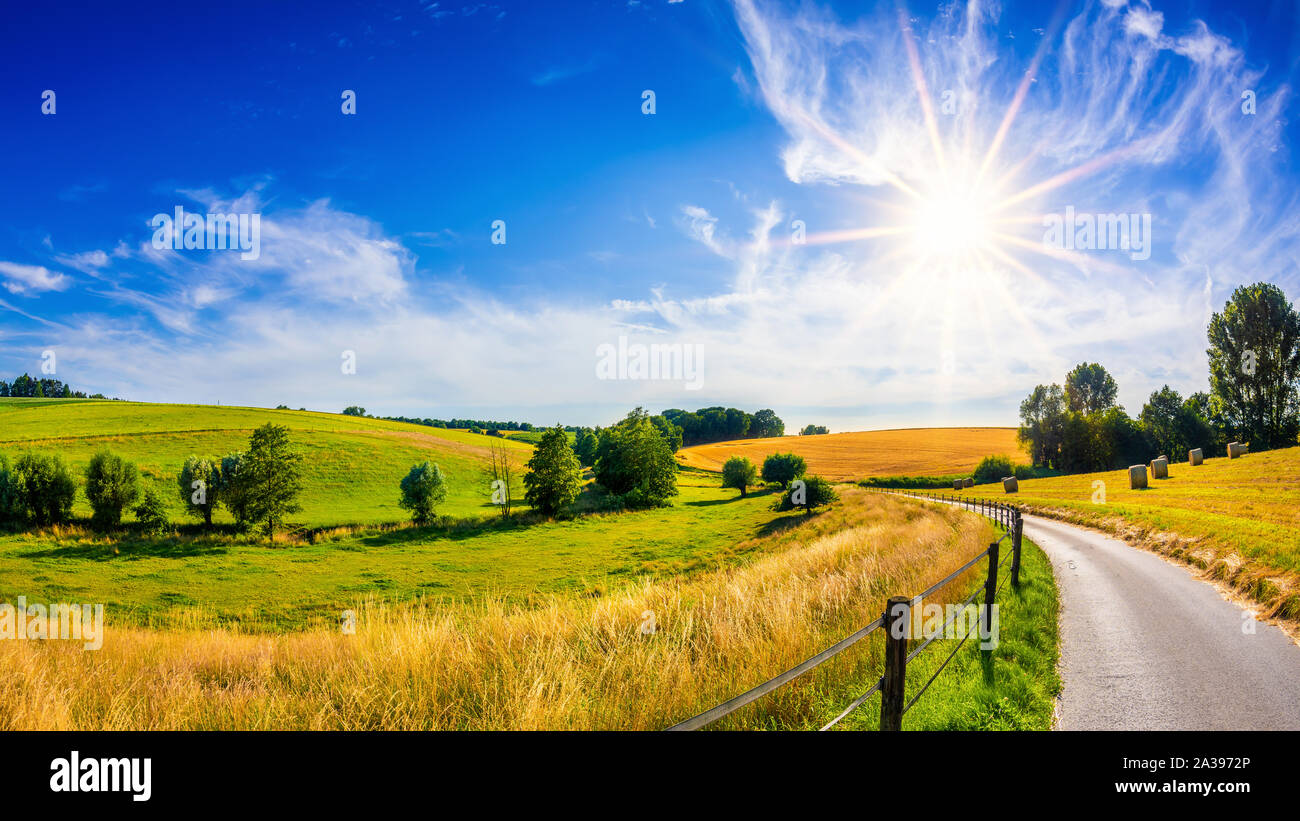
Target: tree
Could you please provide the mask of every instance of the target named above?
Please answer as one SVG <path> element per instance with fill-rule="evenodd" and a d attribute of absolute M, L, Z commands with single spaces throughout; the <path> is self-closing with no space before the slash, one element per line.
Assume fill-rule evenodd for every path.
<path fill-rule="evenodd" d="M 1104 410 L 1114 405 L 1118 391 L 1116 382 L 1101 364 L 1080 363 L 1067 376 L 1064 389 L 1067 409 L 1087 415 Z"/>
<path fill-rule="evenodd" d="M 793 480 L 803 475 L 806 471 L 806 463 L 803 457 L 791 453 L 768 455 L 764 461 L 761 473 L 761 477 L 764 482 L 778 483 L 784 488 L 788 487 Z"/>
<path fill-rule="evenodd" d="M 240 527 L 246 527 L 249 522 L 247 496 L 245 491 L 244 472 L 245 454 L 237 451 L 222 458 L 217 476 L 217 490 L 219 497 Z"/>
<path fill-rule="evenodd" d="M 973 479 L 980 484 L 996 483 L 1005 477 L 1014 475 L 1014 467 L 1010 458 L 1003 455 L 991 455 L 983 458 L 972 474 Z"/>
<path fill-rule="evenodd" d="M 1020 415 L 1022 423 L 1018 431 L 1020 441 L 1030 445 L 1032 464 L 1050 467 L 1057 467 L 1066 410 L 1064 395 L 1060 386 L 1054 384 L 1050 386 L 1038 385 L 1020 405 Z"/>
<path fill-rule="evenodd" d="M 366 416 L 366 410 L 365 408 L 353 405 L 354 406 L 349 406 L 342 411 L 343 415 L 362 417 Z"/>
<path fill-rule="evenodd" d="M 414 523 L 421 526 L 431 523 L 434 519 L 436 506 L 445 501 L 447 489 L 444 475 L 438 465 L 426 461 L 413 466 L 405 477 L 401 479 L 399 505 L 410 512 Z"/>
<path fill-rule="evenodd" d="M 829 482 L 822 477 L 813 475 L 793 481 L 789 489 L 783 494 L 780 504 L 781 509 L 790 509 L 797 506 L 803 506 L 807 515 L 811 515 L 813 509 L 819 506 L 830 504 L 838 500 L 838 496 Z"/>
<path fill-rule="evenodd" d="M 598 435 L 589 429 L 584 429 L 576 435 L 573 447 L 576 456 L 581 466 L 590 467 L 595 463 L 596 450 L 599 442 Z"/>
<path fill-rule="evenodd" d="M 804 427 L 800 432 L 800 435 L 824 435 L 829 433 L 828 427 L 809 424 Z"/>
<path fill-rule="evenodd" d="M 23 503 L 29 517 L 37 525 L 59 524 L 70 520 L 77 484 L 60 457 L 25 453 L 16 460 L 14 470 L 20 481 Z"/>
<path fill-rule="evenodd" d="M 668 444 L 643 409 L 637 408 L 615 426 L 602 431 L 597 449 L 595 470 L 596 480 L 610 492 L 620 496 L 628 507 L 650 507 L 666 505 L 669 497 L 677 494 L 676 477 L 677 467 Z"/>
<path fill-rule="evenodd" d="M 166 511 L 166 507 L 161 496 L 151 487 L 144 491 L 142 502 L 134 510 L 137 521 L 145 533 L 151 535 L 160 535 L 166 531 L 169 526 Z"/>
<path fill-rule="evenodd" d="M 301 508 L 296 499 L 302 488 L 302 456 L 290 449 L 287 427 L 268 423 L 256 429 L 250 437 L 248 451 L 244 454 L 238 469 L 238 480 L 243 498 L 243 514 L 247 523 L 262 522 L 265 535 L 273 539 L 276 523 L 282 524 L 287 515 L 298 512 Z"/>
<path fill-rule="evenodd" d="M 784 422 L 770 409 L 761 409 L 755 413 L 749 426 L 749 436 L 756 438 L 769 438 L 784 436 Z"/>
<path fill-rule="evenodd" d="M 490 447 L 491 470 L 492 480 L 492 500 L 500 506 L 501 513 L 503 518 L 509 517 L 513 499 L 513 465 L 510 460 L 508 451 L 504 443 L 493 443 Z"/>
<path fill-rule="evenodd" d="M 527 502 L 546 516 L 553 516 L 577 498 L 581 487 L 581 466 L 570 445 L 565 431 L 558 425 L 544 433 L 527 465 L 528 471 L 524 478 Z"/>
<path fill-rule="evenodd" d="M 676 453 L 683 443 L 683 429 L 662 415 L 650 416 L 651 422 L 659 432 L 669 447 L 671 453 Z"/>
<path fill-rule="evenodd" d="M 103 448 L 92 456 L 85 470 L 85 492 L 93 511 L 93 521 L 100 526 L 117 527 L 120 523 L 123 510 L 134 504 L 139 495 L 138 474 L 135 466 Z"/>
<path fill-rule="evenodd" d="M 180 497 L 188 512 L 202 519 L 207 527 L 212 526 L 212 517 L 219 500 L 220 476 L 220 468 L 217 463 L 191 455 L 186 460 L 177 478 Z"/>
<path fill-rule="evenodd" d="M 1237 287 L 1221 313 L 1213 313 L 1207 330 L 1212 412 L 1222 420 L 1230 436 L 1249 443 L 1256 450 L 1294 446 L 1300 431 L 1300 400 L 1296 391 L 1300 383 L 1300 317 L 1281 289 L 1268 282 Z"/>
<path fill-rule="evenodd" d="M 18 474 L 10 468 L 8 457 L 0 452 L 0 527 L 13 527 L 19 525 L 25 520 L 26 512 L 23 497 L 22 485 Z"/>
<path fill-rule="evenodd" d="M 1153 449 L 1173 459 L 1178 459 L 1178 454 L 1184 454 L 1191 446 L 1185 437 L 1184 412 L 1183 413 L 1184 400 L 1178 392 L 1165 385 L 1161 389 L 1153 392 L 1139 415 L 1139 420 L 1151 443 Z"/>
<path fill-rule="evenodd" d="M 747 486 L 757 484 L 757 469 L 748 458 L 736 456 L 728 459 L 724 464 L 722 472 L 722 487 L 739 489 L 742 497 L 747 496 Z"/>

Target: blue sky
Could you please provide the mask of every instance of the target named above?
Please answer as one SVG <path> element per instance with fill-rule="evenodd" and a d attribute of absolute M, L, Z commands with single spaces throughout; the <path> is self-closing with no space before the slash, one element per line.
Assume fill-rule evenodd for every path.
<path fill-rule="evenodd" d="M 844 430 L 927 424 L 1015 424 L 1017 403 L 1037 382 L 1058 381 L 1076 361 L 1102 361 L 1115 375 L 1130 413 L 1164 382 L 1185 393 L 1206 388 L 1204 323 L 1237 284 L 1266 278 L 1300 298 L 1292 83 L 1300 53 L 1300 26 L 1293 2 L 1026 2 L 951 4 L 718 2 L 392 3 L 225 4 L 208 9 L 172 4 L 6 11 L 0 157 L 9 195 L 0 201 L 0 373 L 37 372 L 44 350 L 57 354 L 57 376 L 79 387 L 140 400 L 340 409 L 355 402 L 381 414 L 607 423 L 631 407 L 772 406 L 791 427 L 813 422 Z M 195 213 L 258 213 L 261 255 L 153 248 L 151 218 L 179 207 Z M 704 363 L 698 391 L 679 381 L 598 380 L 596 348 L 618 341 L 699 346 Z M 1150 254 L 1046 248 L 1043 217 L 1076 212 L 1150 216 Z M 340 111 L 343 90 L 356 91 L 356 115 Z M 493 220 L 506 222 L 506 243 L 491 243 Z M 56 92 L 56 113 L 42 114 L 43 90 Z M 355 352 L 356 373 L 341 371 L 341 352 Z M 1242 92 L 1254 93 L 1255 114 L 1242 112 Z M 654 91 L 655 113 L 643 113 L 643 91 Z"/>

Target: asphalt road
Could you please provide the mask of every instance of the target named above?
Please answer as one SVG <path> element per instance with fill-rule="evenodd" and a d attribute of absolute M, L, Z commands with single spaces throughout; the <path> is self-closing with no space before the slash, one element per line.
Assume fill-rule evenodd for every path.
<path fill-rule="evenodd" d="M 1214 587 L 1194 577 L 1190 570 L 1101 533 L 1042 518 L 1025 516 L 1025 534 L 1044 550 L 1053 564 L 1061 598 L 1061 673 L 1064 686 L 1057 725 L 1063 730 L 1243 730 L 1300 729 L 1300 649 L 1279 628 L 1255 622 L 1253 634 L 1244 629 L 1246 610 L 1224 599 Z"/>

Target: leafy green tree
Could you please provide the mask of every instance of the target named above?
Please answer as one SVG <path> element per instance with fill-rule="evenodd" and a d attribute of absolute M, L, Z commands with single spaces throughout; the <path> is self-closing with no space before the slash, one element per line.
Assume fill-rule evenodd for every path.
<path fill-rule="evenodd" d="M 804 507 L 806 515 L 810 515 L 816 507 L 831 504 L 839 499 L 830 482 L 819 476 L 812 475 L 792 481 L 790 486 L 781 497 L 780 509 L 791 509 L 798 506 Z"/>
<path fill-rule="evenodd" d="M 1154 450 L 1176 460 L 1180 453 L 1184 454 L 1191 446 L 1185 437 L 1184 410 L 1184 400 L 1178 392 L 1165 385 L 1161 389 L 1153 392 L 1139 415 L 1139 421 L 1149 438 Z"/>
<path fill-rule="evenodd" d="M 825 435 L 829 433 L 828 427 L 811 424 L 804 427 L 800 432 L 800 435 Z"/>
<path fill-rule="evenodd" d="M 15 527 L 23 523 L 26 517 L 26 512 L 21 481 L 17 472 L 11 469 L 8 458 L 5 454 L 0 453 L 0 527 Z"/>
<path fill-rule="evenodd" d="M 291 450 L 287 427 L 268 423 L 256 429 L 250 437 L 249 446 L 238 468 L 238 482 L 242 496 L 244 520 L 248 524 L 259 522 L 263 524 L 263 532 L 269 538 L 273 538 L 276 524 L 283 524 L 285 517 L 302 509 L 295 501 L 303 486 L 301 455 Z"/>
<path fill-rule="evenodd" d="M 1014 467 L 1011 459 L 1003 455 L 991 455 L 983 458 L 972 474 L 972 478 L 979 484 L 998 483 L 1002 478 L 1014 475 Z"/>
<path fill-rule="evenodd" d="M 764 482 L 780 484 L 784 488 L 788 488 L 791 482 L 805 474 L 807 467 L 804 458 L 792 453 L 778 453 L 769 455 L 765 458 L 761 472 L 761 477 Z"/>
<path fill-rule="evenodd" d="M 145 490 L 140 504 L 134 508 L 137 521 L 145 533 L 151 535 L 160 535 L 167 531 L 170 524 L 167 517 L 166 506 L 161 496 L 151 487 Z"/>
<path fill-rule="evenodd" d="M 581 466 L 570 445 L 564 429 L 558 425 L 545 432 L 528 463 L 524 483 L 526 491 L 525 496 L 529 504 L 547 516 L 553 516 L 577 498 L 581 487 Z"/>
<path fill-rule="evenodd" d="M 366 410 L 365 408 L 353 405 L 354 406 L 349 406 L 342 411 L 343 415 L 362 417 L 366 416 Z"/>
<path fill-rule="evenodd" d="M 669 447 L 671 453 L 676 453 L 683 443 L 683 429 L 662 415 L 650 416 L 651 422 L 659 432 Z"/>
<path fill-rule="evenodd" d="M 770 409 L 760 409 L 753 416 L 748 432 L 751 437 L 760 438 L 767 438 L 784 436 L 784 422 Z"/>
<path fill-rule="evenodd" d="M 676 476 L 677 468 L 669 445 L 643 409 L 637 408 L 615 426 L 602 431 L 597 449 L 595 472 L 597 482 L 612 493 L 621 496 L 628 507 L 653 507 L 667 504 L 669 497 L 677 494 Z"/>
<path fill-rule="evenodd" d="M 1065 420 L 1066 408 L 1064 394 L 1059 385 L 1054 384 L 1050 386 L 1038 385 L 1020 405 L 1021 426 L 1018 431 L 1020 441 L 1030 445 L 1032 464 L 1057 468 Z"/>
<path fill-rule="evenodd" d="M 202 519 L 209 528 L 212 524 L 212 517 L 219 500 L 220 478 L 220 468 L 218 463 L 191 455 L 186 460 L 177 478 L 180 497 L 188 512 Z"/>
<path fill-rule="evenodd" d="M 37 525 L 48 525 L 64 523 L 70 519 L 76 491 L 76 482 L 60 457 L 26 453 L 15 460 L 14 471 L 20 482 L 24 506 L 30 519 Z"/>
<path fill-rule="evenodd" d="M 595 462 L 596 452 L 599 442 L 598 435 L 590 429 L 584 429 L 576 435 L 573 448 L 581 467 L 591 467 Z"/>
<path fill-rule="evenodd" d="M 1249 443 L 1254 450 L 1295 446 L 1300 428 L 1300 317 L 1281 289 L 1270 283 L 1261 282 L 1237 288 L 1221 313 L 1213 313 L 1207 330 L 1212 412 L 1221 419 L 1232 437 Z"/>
<path fill-rule="evenodd" d="M 115 527 L 120 524 L 123 511 L 134 503 L 139 496 L 138 472 L 135 466 L 103 448 L 92 456 L 85 470 L 85 492 L 93 511 L 93 521 L 98 525 Z"/>
<path fill-rule="evenodd" d="M 426 461 L 413 466 L 405 477 L 401 479 L 399 505 L 410 512 L 414 523 L 421 526 L 431 523 L 434 519 L 436 506 L 445 501 L 447 490 L 444 474 L 438 465 Z"/>
<path fill-rule="evenodd" d="M 757 469 L 748 458 L 736 456 L 730 458 L 724 463 L 722 473 L 722 487 L 727 488 L 740 489 L 741 497 L 745 497 L 747 493 L 747 487 L 758 483 Z"/>
<path fill-rule="evenodd" d="M 247 493 L 245 491 L 244 472 L 245 454 L 237 451 L 222 458 L 217 476 L 217 489 L 218 497 L 225 505 L 239 526 L 246 527 L 250 520 L 248 513 Z"/>
<path fill-rule="evenodd" d="M 1067 376 L 1064 391 L 1067 409 L 1087 415 L 1104 410 L 1114 405 L 1118 391 L 1116 382 L 1101 364 L 1085 363 L 1078 364 Z"/>

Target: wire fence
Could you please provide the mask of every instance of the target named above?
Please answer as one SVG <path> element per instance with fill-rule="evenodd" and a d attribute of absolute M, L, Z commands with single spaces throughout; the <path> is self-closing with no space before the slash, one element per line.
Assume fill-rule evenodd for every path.
<path fill-rule="evenodd" d="M 884 673 L 868 690 L 848 705 L 846 709 L 819 730 L 829 730 L 862 706 L 877 693 L 881 693 L 880 730 L 900 730 L 903 718 L 955 657 L 973 631 L 968 628 L 958 643 L 921 688 L 905 703 L 906 667 L 932 644 L 935 639 L 946 634 L 959 614 L 965 613 L 982 594 L 984 600 L 979 612 L 979 625 L 987 631 L 992 623 L 992 611 L 997 595 L 1008 580 L 1018 588 L 1023 530 L 1022 513 L 1016 506 L 978 497 L 922 491 L 871 489 L 876 492 L 947 503 L 987 516 L 1004 529 L 1002 536 L 943 579 L 913 597 L 891 596 L 883 614 L 872 622 L 818 654 L 733 698 L 666 729 L 673 732 L 702 729 L 748 705 L 842 653 L 883 628 L 885 632 Z M 988 566 L 987 577 L 983 586 L 950 612 L 942 627 L 908 652 L 908 628 L 913 608 L 960 577 L 986 558 Z M 1009 539 L 1012 547 L 1009 571 L 999 581 L 1001 545 Z"/>

